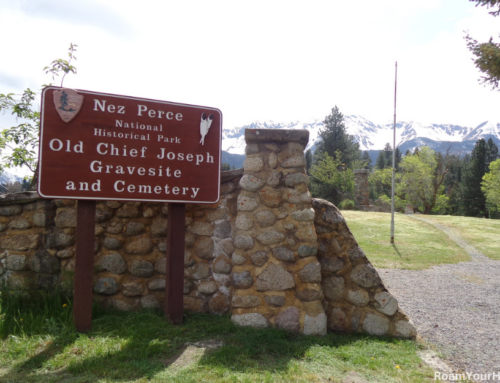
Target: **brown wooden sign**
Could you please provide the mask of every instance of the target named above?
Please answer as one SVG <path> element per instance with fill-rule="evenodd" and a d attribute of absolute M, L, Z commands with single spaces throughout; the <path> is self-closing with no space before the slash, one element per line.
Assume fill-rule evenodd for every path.
<path fill-rule="evenodd" d="M 139 98 L 55 87 L 45 87 L 42 93 L 38 192 L 42 197 L 101 200 L 150 201 L 186 203 L 213 203 L 219 200 L 221 150 L 222 113 L 218 109 Z"/>

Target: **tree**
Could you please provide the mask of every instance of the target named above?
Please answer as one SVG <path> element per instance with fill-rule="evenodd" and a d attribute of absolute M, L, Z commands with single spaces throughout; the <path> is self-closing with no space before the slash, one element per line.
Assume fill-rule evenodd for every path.
<path fill-rule="evenodd" d="M 376 162 L 376 168 L 380 170 L 384 169 L 386 166 L 386 157 L 384 153 L 384 151 L 381 151 L 378 156 Z"/>
<path fill-rule="evenodd" d="M 401 163 L 401 172 L 395 194 L 402 200 L 412 204 L 415 210 L 425 214 L 430 214 L 435 207 L 438 201 L 442 202 L 443 198 L 440 197 L 444 191 L 443 183 L 448 169 L 448 153 L 444 156 L 437 156 L 433 150 L 424 146 L 419 151 L 416 155 L 409 156 L 405 156 Z"/>
<path fill-rule="evenodd" d="M 306 170 L 308 174 L 311 167 L 313 160 L 311 149 L 307 149 L 305 153 L 306 169 Z"/>
<path fill-rule="evenodd" d="M 227 171 L 231 170 L 231 168 L 230 164 L 223 162 L 221 165 L 221 171 Z"/>
<path fill-rule="evenodd" d="M 479 139 L 476 143 L 470 157 L 470 161 L 464 166 L 462 182 L 462 210 L 465 216 L 488 216 L 488 211 L 486 207 L 486 198 L 481 189 L 481 183 L 485 174 L 488 170 L 489 164 L 487 160 L 491 155 L 487 155 L 487 145 L 485 139 Z M 489 148 L 490 152 L 494 152 L 494 148 L 490 146 Z"/>
<path fill-rule="evenodd" d="M 475 58 L 473 60 L 476 67 L 484 74 L 479 81 L 485 84 L 491 85 L 492 89 L 499 89 L 500 73 L 500 44 L 493 41 L 491 37 L 487 43 L 479 43 L 468 34 L 465 37 L 468 49 L 470 50 Z M 495 17 L 500 15 L 500 0 L 469 0 L 476 3 L 476 6 L 485 6 L 493 9 L 490 14 Z"/>
<path fill-rule="evenodd" d="M 337 153 L 340 153 L 343 161 L 348 168 L 353 168 L 354 163 L 360 159 L 360 155 L 359 144 L 355 141 L 353 136 L 348 134 L 345 127 L 343 114 L 339 110 L 337 106 L 334 106 L 330 115 L 326 116 L 323 122 L 324 128 L 319 131 L 320 140 L 317 146 L 315 154 L 318 158 L 322 158 L 321 155 L 325 153 L 337 160 Z"/>
<path fill-rule="evenodd" d="M 339 150 L 334 158 L 324 152 L 318 156 L 310 169 L 310 173 L 311 191 L 315 196 L 326 199 L 337 205 L 344 199 L 352 198 L 354 191 L 354 173 L 343 164 L 343 159 Z"/>
<path fill-rule="evenodd" d="M 372 161 L 370 156 L 368 152 L 366 151 L 364 151 L 362 156 L 363 168 L 366 169 L 371 170 L 372 166 L 371 165 Z"/>
<path fill-rule="evenodd" d="M 494 142 L 491 138 L 489 138 L 486 144 L 486 155 L 485 159 L 487 168 L 489 168 L 490 163 L 494 161 L 500 157 L 498 148 Z"/>
<path fill-rule="evenodd" d="M 490 172 L 484 175 L 481 188 L 485 195 L 488 203 L 496 207 L 497 210 L 500 210 L 500 158 L 495 161 L 491 162 L 490 167 Z"/>
<path fill-rule="evenodd" d="M 16 99 L 14 93 L 6 94 L 0 94 L 0 112 L 6 110 L 10 110 L 12 114 L 24 121 L 20 124 L 6 129 L 2 129 L 0 137 L 0 152 L 3 161 L 0 165 L 0 173 L 5 168 L 9 168 L 25 166 L 32 171 L 34 175 L 32 179 L 31 188 L 33 188 L 36 184 L 38 164 L 37 150 L 39 143 L 40 113 L 35 110 L 34 105 L 37 94 L 27 87 L 20 99 Z M 61 88 L 65 77 L 68 73 L 76 74 L 77 70 L 71 63 L 72 59 L 76 59 L 75 55 L 77 44 L 70 44 L 69 53 L 69 60 L 57 59 L 43 69 L 46 74 L 51 73 L 53 79 L 63 73 L 61 81 Z M 10 153 L 5 153 L 5 149 L 9 149 Z"/>

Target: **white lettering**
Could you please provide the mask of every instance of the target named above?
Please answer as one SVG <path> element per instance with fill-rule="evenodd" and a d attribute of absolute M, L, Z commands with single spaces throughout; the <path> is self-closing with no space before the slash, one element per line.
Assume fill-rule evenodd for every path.
<path fill-rule="evenodd" d="M 58 151 L 62 149 L 63 145 L 62 141 L 58 139 L 52 139 L 49 143 L 49 147 L 54 151 Z M 55 148 L 54 143 L 56 143 L 58 144 L 58 148 Z"/>

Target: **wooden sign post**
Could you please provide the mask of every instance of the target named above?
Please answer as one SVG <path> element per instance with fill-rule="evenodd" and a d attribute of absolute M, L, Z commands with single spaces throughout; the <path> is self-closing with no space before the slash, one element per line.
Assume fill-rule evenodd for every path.
<path fill-rule="evenodd" d="M 47 87 L 42 92 L 38 187 L 38 194 L 45 198 L 62 198 L 78 200 L 74 310 L 75 322 L 78 331 L 85 332 L 90 330 L 93 287 L 96 200 L 113 200 L 169 203 L 167 251 L 167 267 L 165 301 L 165 314 L 175 324 L 182 323 L 185 210 L 185 203 L 214 203 L 218 201 L 220 192 L 220 176 L 222 115 L 219 109 L 87 91 Z"/>

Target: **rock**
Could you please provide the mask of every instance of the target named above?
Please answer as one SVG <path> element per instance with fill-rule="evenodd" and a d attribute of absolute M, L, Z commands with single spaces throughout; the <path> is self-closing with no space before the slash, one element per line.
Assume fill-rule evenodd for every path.
<path fill-rule="evenodd" d="M 266 143 L 264 146 L 271 151 L 275 153 L 279 153 L 281 150 L 279 146 L 277 144 L 273 143 Z"/>
<path fill-rule="evenodd" d="M 136 218 L 140 216 L 141 215 L 139 209 L 138 209 L 134 207 L 127 207 L 126 205 L 121 208 L 117 210 L 116 215 L 117 217 L 122 218 Z"/>
<path fill-rule="evenodd" d="M 110 237 L 106 237 L 103 242 L 103 246 L 108 249 L 111 250 L 117 250 L 121 248 L 122 246 L 122 240 L 121 242 L 118 238 Z"/>
<path fill-rule="evenodd" d="M 123 204 L 121 202 L 115 201 L 107 201 L 106 203 L 107 207 L 114 209 L 120 208 Z"/>
<path fill-rule="evenodd" d="M 382 336 L 388 333 L 390 324 L 390 320 L 387 317 L 370 313 L 367 313 L 363 324 L 363 329 L 371 335 L 375 335 Z"/>
<path fill-rule="evenodd" d="M 282 177 L 282 173 L 280 172 L 274 171 L 268 176 L 267 180 L 266 180 L 268 185 L 274 188 L 278 186 L 280 184 Z"/>
<path fill-rule="evenodd" d="M 305 290 L 297 291 L 294 295 L 300 300 L 306 302 L 308 302 L 316 300 L 321 300 L 323 299 L 323 295 L 322 291 L 319 291 L 311 289 L 303 289 Z"/>
<path fill-rule="evenodd" d="M 63 249 L 65 250 L 61 250 L 56 253 L 56 256 L 63 259 L 72 257 L 74 254 L 74 250 L 72 249 Z"/>
<path fill-rule="evenodd" d="M 291 223 L 286 223 L 288 224 L 283 225 L 284 229 L 288 231 L 293 231 L 295 229 L 295 225 Z"/>
<path fill-rule="evenodd" d="M 276 216 L 271 211 L 267 210 L 262 210 L 264 211 L 260 211 L 255 215 L 257 223 L 263 228 L 268 227 L 274 225 L 274 224 L 276 220 Z"/>
<path fill-rule="evenodd" d="M 167 247 L 167 242 L 162 242 L 158 243 L 158 251 L 160 251 L 162 253 L 166 253 Z"/>
<path fill-rule="evenodd" d="M 334 308 L 330 311 L 330 315 L 328 315 L 327 324 L 328 328 L 334 331 L 347 331 L 349 330 L 348 325 L 348 320 L 345 314 L 341 308 Z"/>
<path fill-rule="evenodd" d="M 190 293 L 191 290 L 194 284 L 193 283 L 193 282 L 188 279 L 184 278 L 184 281 L 183 292 L 185 295 Z"/>
<path fill-rule="evenodd" d="M 235 289 L 247 289 L 252 286 L 254 281 L 253 280 L 251 273 L 248 271 L 244 271 L 239 273 L 235 272 L 232 273 L 232 284 Z"/>
<path fill-rule="evenodd" d="M 248 157 L 244 160 L 243 167 L 245 172 L 249 171 L 252 172 L 257 172 L 262 170 L 264 165 L 263 161 L 261 157 Z"/>
<path fill-rule="evenodd" d="M 210 223 L 199 221 L 195 221 L 192 225 L 188 227 L 188 231 L 195 234 L 203 236 L 211 236 L 213 232 L 214 229 L 212 224 Z"/>
<path fill-rule="evenodd" d="M 311 263 L 304 266 L 301 271 L 300 269 L 299 275 L 301 279 L 302 282 L 309 283 L 317 283 L 321 282 L 321 267 L 319 263 Z"/>
<path fill-rule="evenodd" d="M 164 291 L 166 286 L 166 282 L 165 278 L 155 278 L 157 279 L 153 279 L 148 282 L 148 289 L 151 290 L 155 290 Z"/>
<path fill-rule="evenodd" d="M 265 251 L 259 251 L 257 252 L 252 254 L 251 257 L 252 263 L 256 266 L 260 267 L 264 265 L 268 260 L 267 252 Z"/>
<path fill-rule="evenodd" d="M 255 244 L 254 245 L 254 241 L 252 237 L 248 235 L 237 235 L 235 238 L 234 242 L 234 246 L 238 249 L 248 250 L 253 248 Z"/>
<path fill-rule="evenodd" d="M 319 313 L 315 318 L 306 314 L 304 320 L 304 328 L 303 333 L 306 335 L 312 335 L 325 336 L 327 333 L 327 318 L 325 313 Z"/>
<path fill-rule="evenodd" d="M 228 274 L 231 272 L 232 268 L 231 260 L 226 256 L 225 255 L 221 255 L 215 260 L 214 265 L 214 271 L 215 273 L 224 274 Z"/>
<path fill-rule="evenodd" d="M 237 325 L 242 326 L 246 326 L 258 328 L 264 328 L 269 327 L 269 323 L 267 319 L 262 315 L 258 313 L 248 313 L 246 314 L 232 314 L 231 320 Z"/>
<path fill-rule="evenodd" d="M 240 265 L 246 262 L 246 258 L 237 253 L 233 253 L 232 258 L 232 263 L 236 265 Z"/>
<path fill-rule="evenodd" d="M 168 220 L 169 219 L 159 216 L 154 219 L 153 220 L 151 226 L 151 235 L 154 237 L 165 237 L 167 234 Z"/>
<path fill-rule="evenodd" d="M 5 269 L 10 270 L 16 271 L 20 271 L 26 269 L 27 265 L 27 257 L 23 255 L 13 254 L 7 256 L 5 262 Z"/>
<path fill-rule="evenodd" d="M 9 238 L 4 239 L 1 246 L 5 249 L 12 250 L 27 251 L 25 250 L 36 249 L 40 245 L 41 239 L 39 234 L 18 234 L 20 235 L 15 235 Z"/>
<path fill-rule="evenodd" d="M 280 307 L 284 306 L 285 302 L 285 297 L 283 296 L 272 295 L 268 296 L 265 296 L 265 300 L 268 305 L 275 307 Z"/>
<path fill-rule="evenodd" d="M 217 284 L 213 281 L 203 281 L 205 282 L 201 282 L 197 289 L 199 293 L 203 294 L 204 295 L 211 295 L 215 293 L 218 289 Z"/>
<path fill-rule="evenodd" d="M 130 254 L 139 255 L 144 255 L 150 253 L 152 249 L 154 246 L 154 244 L 151 238 L 147 237 L 142 237 L 130 242 L 125 245 L 125 251 Z"/>
<path fill-rule="evenodd" d="M 18 218 L 20 219 L 15 219 L 11 221 L 10 221 L 8 225 L 10 229 L 17 230 L 23 230 L 27 229 L 31 227 L 31 224 L 24 218 Z"/>
<path fill-rule="evenodd" d="M 256 296 L 252 295 L 248 295 L 242 296 L 238 295 L 234 295 L 232 299 L 232 307 L 235 308 L 249 308 L 256 307 L 260 306 L 260 298 Z"/>
<path fill-rule="evenodd" d="M 351 327 L 352 331 L 356 331 L 358 329 L 362 314 L 361 311 L 355 309 L 351 316 Z"/>
<path fill-rule="evenodd" d="M 344 266 L 344 262 L 339 258 L 335 257 L 336 258 L 320 258 L 319 260 L 321 265 L 322 271 L 323 272 L 336 272 L 341 270 Z"/>
<path fill-rule="evenodd" d="M 246 155 L 255 154 L 260 152 L 259 144 L 255 143 L 249 143 L 251 144 L 247 144 L 245 148 L 245 153 Z"/>
<path fill-rule="evenodd" d="M 273 256 L 278 259 L 282 261 L 289 262 L 294 262 L 295 260 L 294 254 L 293 251 L 285 247 L 277 247 L 273 249 L 272 250 Z"/>
<path fill-rule="evenodd" d="M 275 321 L 276 327 L 282 329 L 292 332 L 299 332 L 300 329 L 299 316 L 300 318 L 299 311 L 296 307 L 288 307 L 282 311 L 276 316 Z"/>
<path fill-rule="evenodd" d="M 256 287 L 257 291 L 282 291 L 291 288 L 295 287 L 295 283 L 293 277 L 283 266 L 279 265 L 269 264 L 257 278 L 256 283 Z"/>
<path fill-rule="evenodd" d="M 46 218 L 48 218 L 45 212 L 38 212 L 33 215 L 33 222 L 36 228 L 37 227 L 42 228 L 47 227 L 47 226 L 50 221 Z"/>
<path fill-rule="evenodd" d="M 5 206 L 0 206 L 0 216 L 12 216 L 16 215 L 21 214 L 21 213 L 23 209 L 21 205 L 3 205 Z"/>
<path fill-rule="evenodd" d="M 114 278 L 99 278 L 94 285 L 94 292 L 99 294 L 110 295 L 116 294 L 118 292 L 119 288 L 118 284 Z"/>
<path fill-rule="evenodd" d="M 314 247 L 305 245 L 301 245 L 298 249 L 298 255 L 302 258 L 310 256 L 316 256 L 317 252 L 317 248 L 315 245 Z"/>
<path fill-rule="evenodd" d="M 132 236 L 140 234 L 144 229 L 145 225 L 143 223 L 139 222 L 129 222 L 126 226 L 125 233 L 123 233 L 127 236 Z"/>
<path fill-rule="evenodd" d="M 107 226 L 106 230 L 108 233 L 115 234 L 119 234 L 122 232 L 123 228 L 123 224 L 120 222 L 112 222 Z"/>
<path fill-rule="evenodd" d="M 160 305 L 158 301 L 154 295 L 149 295 L 141 297 L 140 302 L 142 307 L 148 309 L 155 309 L 160 307 Z"/>
<path fill-rule="evenodd" d="M 359 289 L 355 289 L 357 290 L 349 290 L 346 299 L 351 303 L 357 306 L 364 306 L 368 304 L 369 300 L 369 294 L 365 290 Z"/>
<path fill-rule="evenodd" d="M 217 223 L 215 226 L 214 232 L 213 233 L 216 238 L 224 239 L 225 238 L 230 238 L 232 234 L 231 224 L 227 221 L 222 221 L 224 222 Z"/>
<path fill-rule="evenodd" d="M 192 233 L 186 232 L 185 235 L 185 246 L 187 247 L 191 247 L 194 245 L 196 238 L 196 236 Z"/>
<path fill-rule="evenodd" d="M 300 221 L 313 221 L 315 217 L 315 211 L 311 208 L 308 209 L 300 210 L 292 212 L 292 216 L 295 220 Z"/>
<path fill-rule="evenodd" d="M 355 246 L 348 251 L 349 258 L 351 261 L 355 261 L 362 258 L 365 258 L 365 254 L 364 253 L 359 246 Z"/>
<path fill-rule="evenodd" d="M 129 270 L 130 274 L 131 274 L 135 276 L 144 278 L 148 278 L 152 276 L 154 272 L 154 267 L 152 263 L 144 260 L 133 260 L 131 263 Z"/>
<path fill-rule="evenodd" d="M 232 239 L 224 239 L 226 240 L 219 241 L 219 246 L 222 251 L 227 255 L 232 255 L 232 254 L 234 251 L 234 245 Z"/>
<path fill-rule="evenodd" d="M 202 237 L 196 242 L 195 249 L 196 255 L 204 259 L 210 260 L 215 258 L 216 254 L 214 254 L 214 243 L 212 238 L 206 237 Z"/>
<path fill-rule="evenodd" d="M 264 205 L 271 208 L 280 206 L 283 200 L 282 195 L 280 190 L 266 186 L 261 190 L 258 192 L 261 200 Z"/>
<path fill-rule="evenodd" d="M 212 314 L 221 315 L 226 314 L 229 312 L 231 303 L 230 300 L 226 294 L 220 292 L 216 292 L 218 293 L 214 294 L 208 303 L 209 312 Z"/>
<path fill-rule="evenodd" d="M 396 299 L 392 295 L 387 292 L 380 292 L 375 294 L 374 298 L 376 303 L 375 308 L 380 312 L 387 315 L 391 316 L 396 313 L 398 307 L 398 303 Z"/>
<path fill-rule="evenodd" d="M 207 215 L 207 220 L 211 222 L 216 221 L 223 219 L 226 219 L 228 210 L 226 209 L 228 208 L 219 208 L 213 212 L 212 212 Z"/>
<path fill-rule="evenodd" d="M 351 281 L 363 287 L 368 288 L 372 287 L 379 284 L 380 280 L 376 271 L 371 264 L 363 264 L 355 267 L 351 273 Z"/>
<path fill-rule="evenodd" d="M 131 283 L 124 283 L 123 286 L 123 295 L 128 296 L 138 296 L 142 295 L 143 291 L 143 287 L 142 285 L 138 283 L 133 282 Z"/>
<path fill-rule="evenodd" d="M 295 233 L 295 235 L 299 240 L 307 242 L 314 242 L 317 240 L 317 236 L 315 228 L 313 224 L 311 223 L 300 227 Z"/>
<path fill-rule="evenodd" d="M 253 211 L 258 205 L 258 203 L 256 199 L 252 197 L 245 196 L 241 194 L 240 194 L 237 199 L 237 210 L 240 211 Z"/>
<path fill-rule="evenodd" d="M 113 298 L 109 298 L 107 301 L 107 304 L 114 309 L 121 311 L 132 311 L 134 308 L 134 306 L 122 300 Z"/>
<path fill-rule="evenodd" d="M 146 208 L 143 212 L 143 217 L 148 218 L 154 217 L 156 215 L 156 211 L 154 209 L 150 208 Z"/>
<path fill-rule="evenodd" d="M 203 263 L 199 263 L 188 269 L 188 274 L 190 274 L 190 278 L 194 280 L 206 279 L 207 278 L 211 275 L 211 271 L 209 266 L 207 264 Z"/>
<path fill-rule="evenodd" d="M 344 278 L 340 277 L 329 277 L 324 280 L 322 284 L 324 294 L 327 300 L 334 301 L 340 300 L 342 298 L 344 289 Z"/>
<path fill-rule="evenodd" d="M 307 175 L 303 173 L 291 173 L 293 174 L 288 174 L 285 178 L 285 185 L 289 187 L 294 187 L 303 183 L 303 184 L 308 185 L 309 183 Z"/>
<path fill-rule="evenodd" d="M 96 213 L 95 216 L 96 222 L 103 222 L 110 219 L 113 215 L 113 213 L 111 210 L 107 209 L 96 209 Z M 73 227 L 76 227 L 76 210 L 75 212 L 75 226 L 71 226 Z"/>
<path fill-rule="evenodd" d="M 247 174 L 246 174 L 240 179 L 239 183 L 240 187 L 245 190 L 250 191 L 256 191 L 263 187 L 265 185 L 265 181 L 257 177 Z"/>
<path fill-rule="evenodd" d="M 164 257 L 157 260 L 155 268 L 159 274 L 166 275 L 166 269 L 167 267 L 166 262 L 166 258 Z M 185 265 L 186 267 L 186 262 Z M 186 254 L 186 251 L 185 252 Z"/>
<path fill-rule="evenodd" d="M 280 165 L 284 168 L 291 168 L 304 167 L 305 165 L 305 159 L 304 155 L 299 155 L 288 158 Z"/>
<path fill-rule="evenodd" d="M 396 323 L 396 329 L 397 335 L 405 338 L 409 338 L 417 335 L 417 332 L 415 327 L 412 323 L 405 320 L 401 320 L 397 322 Z"/>
<path fill-rule="evenodd" d="M 122 256 L 116 253 L 106 255 L 101 258 L 100 265 L 102 269 L 107 270 L 114 274 L 122 274 L 127 270 L 127 266 Z"/>
<path fill-rule="evenodd" d="M 324 221 L 331 224 L 339 223 L 344 222 L 344 218 L 343 217 L 340 213 L 335 207 L 335 206 L 331 205 L 331 207 L 328 207 L 324 212 L 322 216 L 323 220 Z M 328 201 L 323 201 L 326 202 Z"/>
<path fill-rule="evenodd" d="M 281 233 L 274 231 L 267 231 L 257 236 L 257 240 L 263 244 L 264 245 L 268 245 L 277 244 L 281 242 L 285 239 L 285 235 Z"/>
<path fill-rule="evenodd" d="M 51 274 L 60 272 L 61 268 L 59 259 L 57 257 L 53 256 L 46 251 L 42 250 L 35 253 L 35 254 L 31 259 L 31 268 L 34 272 L 38 273 L 42 273 Z"/>
<path fill-rule="evenodd" d="M 253 226 L 253 222 L 251 218 L 245 214 L 239 214 L 236 219 L 235 224 L 237 229 L 244 230 L 248 230 Z"/>
<path fill-rule="evenodd" d="M 300 201 L 307 204 L 311 203 L 312 199 L 311 193 L 310 192 L 307 192 L 300 194 Z"/>
<path fill-rule="evenodd" d="M 270 167 L 273 169 L 278 165 L 278 158 L 277 156 L 274 152 L 269 155 L 269 157 L 268 162 Z"/>

